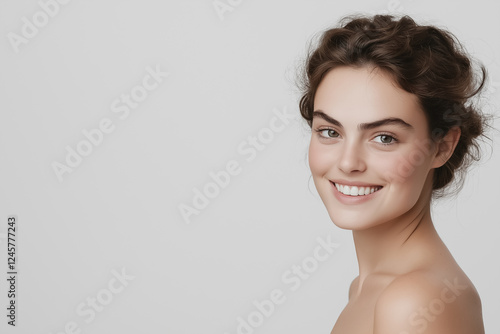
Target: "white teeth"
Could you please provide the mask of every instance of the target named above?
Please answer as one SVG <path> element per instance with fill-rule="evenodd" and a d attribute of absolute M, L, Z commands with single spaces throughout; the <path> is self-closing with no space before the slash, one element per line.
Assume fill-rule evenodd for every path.
<path fill-rule="evenodd" d="M 340 185 L 336 183 L 334 183 L 338 191 L 346 195 L 353 196 L 362 196 L 370 194 L 381 189 L 383 187 L 362 187 L 354 186 Z"/>
<path fill-rule="evenodd" d="M 344 185 L 343 188 L 343 193 L 347 195 L 350 195 L 350 190 L 351 190 L 349 186 Z"/>
<path fill-rule="evenodd" d="M 351 188 L 350 195 L 353 196 L 358 196 L 358 187 L 356 186 L 352 186 Z"/>

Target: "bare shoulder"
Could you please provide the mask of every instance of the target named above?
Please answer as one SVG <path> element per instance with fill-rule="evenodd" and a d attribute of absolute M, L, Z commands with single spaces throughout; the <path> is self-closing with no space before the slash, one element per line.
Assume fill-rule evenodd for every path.
<path fill-rule="evenodd" d="M 355 277 L 357 278 L 354 278 L 350 285 L 348 295 L 349 300 L 350 300 L 354 292 L 358 287 L 359 283 L 359 276 Z"/>
<path fill-rule="evenodd" d="M 462 334 L 484 334 L 480 297 L 475 288 L 465 274 L 456 272 L 451 275 L 442 275 L 438 273 L 427 271 L 417 271 L 395 278 L 381 293 L 376 303 L 374 315 L 374 334 L 391 333 Z"/>

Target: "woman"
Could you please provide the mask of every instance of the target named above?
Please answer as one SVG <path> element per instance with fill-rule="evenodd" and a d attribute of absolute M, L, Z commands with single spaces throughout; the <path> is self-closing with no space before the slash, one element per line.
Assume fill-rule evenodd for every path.
<path fill-rule="evenodd" d="M 478 159 L 478 141 L 486 125 L 485 118 L 470 100 L 483 88 L 487 72 L 482 65 L 479 76 L 473 69 L 472 62 L 452 33 L 434 27 L 417 25 L 409 16 L 399 18 L 378 15 L 373 17 L 346 18 L 340 26 L 324 32 L 316 48 L 310 53 L 306 61 L 303 92 L 300 102 L 301 114 L 312 130 L 309 152 L 309 164 L 315 185 L 332 221 L 340 228 L 352 230 L 359 266 L 359 275 L 351 283 L 348 303 L 338 319 L 331 334 L 402 334 L 407 333 L 450 334 L 477 334 L 484 333 L 480 298 L 474 286 L 455 261 L 434 228 L 430 212 L 431 199 L 442 192 L 472 160 Z"/>

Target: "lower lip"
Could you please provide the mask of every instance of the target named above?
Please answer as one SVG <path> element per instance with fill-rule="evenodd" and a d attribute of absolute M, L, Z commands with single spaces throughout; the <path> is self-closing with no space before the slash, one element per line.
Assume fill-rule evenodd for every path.
<path fill-rule="evenodd" d="M 334 195 L 338 201 L 342 203 L 347 205 L 360 204 L 370 200 L 374 198 L 378 193 L 381 189 L 370 194 L 366 195 L 358 196 L 354 196 L 346 195 L 342 193 L 338 190 L 333 182 L 330 182 L 333 188 Z"/>

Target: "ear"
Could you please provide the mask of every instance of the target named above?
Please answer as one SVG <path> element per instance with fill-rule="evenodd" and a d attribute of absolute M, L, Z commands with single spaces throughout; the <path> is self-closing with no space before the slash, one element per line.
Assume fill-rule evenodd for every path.
<path fill-rule="evenodd" d="M 448 132 L 437 144 L 437 149 L 432 166 L 434 168 L 438 168 L 444 165 L 452 155 L 457 145 L 461 135 L 461 131 L 459 127 L 452 127 Z"/>

